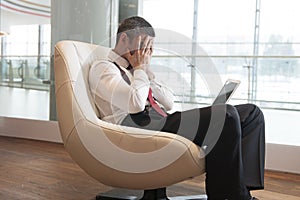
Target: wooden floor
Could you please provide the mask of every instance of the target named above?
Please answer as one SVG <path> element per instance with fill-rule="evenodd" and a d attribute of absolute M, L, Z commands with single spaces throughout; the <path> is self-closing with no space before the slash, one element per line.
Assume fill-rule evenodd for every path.
<path fill-rule="evenodd" d="M 133 191 L 119 190 L 108 187 L 99 183 L 84 173 L 71 159 L 65 150 L 62 144 L 52 143 L 39 141 L 2 137 L 0 136 L 0 200 L 86 200 L 92 200 L 99 193 L 125 193 L 129 194 Z M 260 199 L 267 200 L 300 200 L 300 175 L 285 173 L 267 171 L 265 177 L 265 190 L 253 192 L 252 194 Z M 204 175 L 196 178 L 177 184 L 168 188 L 168 193 L 170 196 L 177 195 L 193 195 L 205 193 L 204 184 Z M 141 190 L 136 193 L 142 194 Z"/>

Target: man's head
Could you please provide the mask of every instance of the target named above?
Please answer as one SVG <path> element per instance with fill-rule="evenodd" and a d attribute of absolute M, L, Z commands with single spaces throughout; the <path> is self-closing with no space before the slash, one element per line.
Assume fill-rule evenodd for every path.
<path fill-rule="evenodd" d="M 151 37 L 155 37 L 155 32 L 153 28 L 150 23 L 145 20 L 144 18 L 138 16 L 134 16 L 126 19 L 119 25 L 117 33 L 117 39 L 116 43 L 118 43 L 120 39 L 122 33 L 126 33 L 130 40 L 140 35 L 147 35 Z"/>
<path fill-rule="evenodd" d="M 137 50 L 143 47 L 144 46 L 144 42 L 151 43 L 151 45 L 148 44 L 147 47 L 151 46 L 151 50 L 152 52 L 152 47 L 153 39 L 155 36 L 155 32 L 153 28 L 150 23 L 145 20 L 144 18 L 138 16 L 134 16 L 124 20 L 119 26 L 117 34 L 116 45 L 115 49 L 121 56 L 129 50 L 132 54 Z"/>

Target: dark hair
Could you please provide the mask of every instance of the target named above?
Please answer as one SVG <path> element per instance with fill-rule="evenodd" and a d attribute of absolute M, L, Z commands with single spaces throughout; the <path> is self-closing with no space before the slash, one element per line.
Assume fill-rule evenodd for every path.
<path fill-rule="evenodd" d="M 155 37 L 155 32 L 153 28 L 150 23 L 145 20 L 144 18 L 137 16 L 133 16 L 122 21 L 118 28 L 117 34 L 117 38 L 116 42 L 118 43 L 121 33 L 125 32 L 128 36 L 131 39 L 135 38 L 133 37 L 142 34 L 146 34 L 152 37 Z"/>

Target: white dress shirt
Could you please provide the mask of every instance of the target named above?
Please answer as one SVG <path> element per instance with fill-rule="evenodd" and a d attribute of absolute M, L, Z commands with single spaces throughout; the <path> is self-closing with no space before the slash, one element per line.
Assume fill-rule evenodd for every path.
<path fill-rule="evenodd" d="M 150 86 L 153 93 L 153 96 L 160 105 L 164 107 L 165 110 L 171 110 L 173 106 L 173 95 L 170 89 L 156 81 L 153 73 L 147 67 L 146 71 L 142 69 L 135 69 L 132 74 L 126 69 L 129 65 L 128 61 L 117 54 L 112 49 L 108 55 L 107 59 L 99 60 L 95 61 L 92 65 L 89 72 L 89 86 L 97 108 L 99 110 L 100 116 L 99 116 L 102 120 L 116 124 L 121 124 L 125 117 L 129 114 L 137 113 L 143 111 L 149 103 L 147 99 Z M 125 72 L 130 81 L 130 86 L 122 77 L 120 70 L 121 69 Z M 114 62 L 121 68 L 119 69 L 114 63 Z"/>

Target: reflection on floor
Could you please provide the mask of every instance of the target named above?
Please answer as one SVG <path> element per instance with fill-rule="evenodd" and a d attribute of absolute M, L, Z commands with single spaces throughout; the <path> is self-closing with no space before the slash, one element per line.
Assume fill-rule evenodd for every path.
<path fill-rule="evenodd" d="M 32 90 L 19 88 L 14 88 L 10 87 L 0 86 L 0 116 L 20 118 L 36 119 L 41 120 L 49 120 L 49 92 L 47 91 Z"/>

